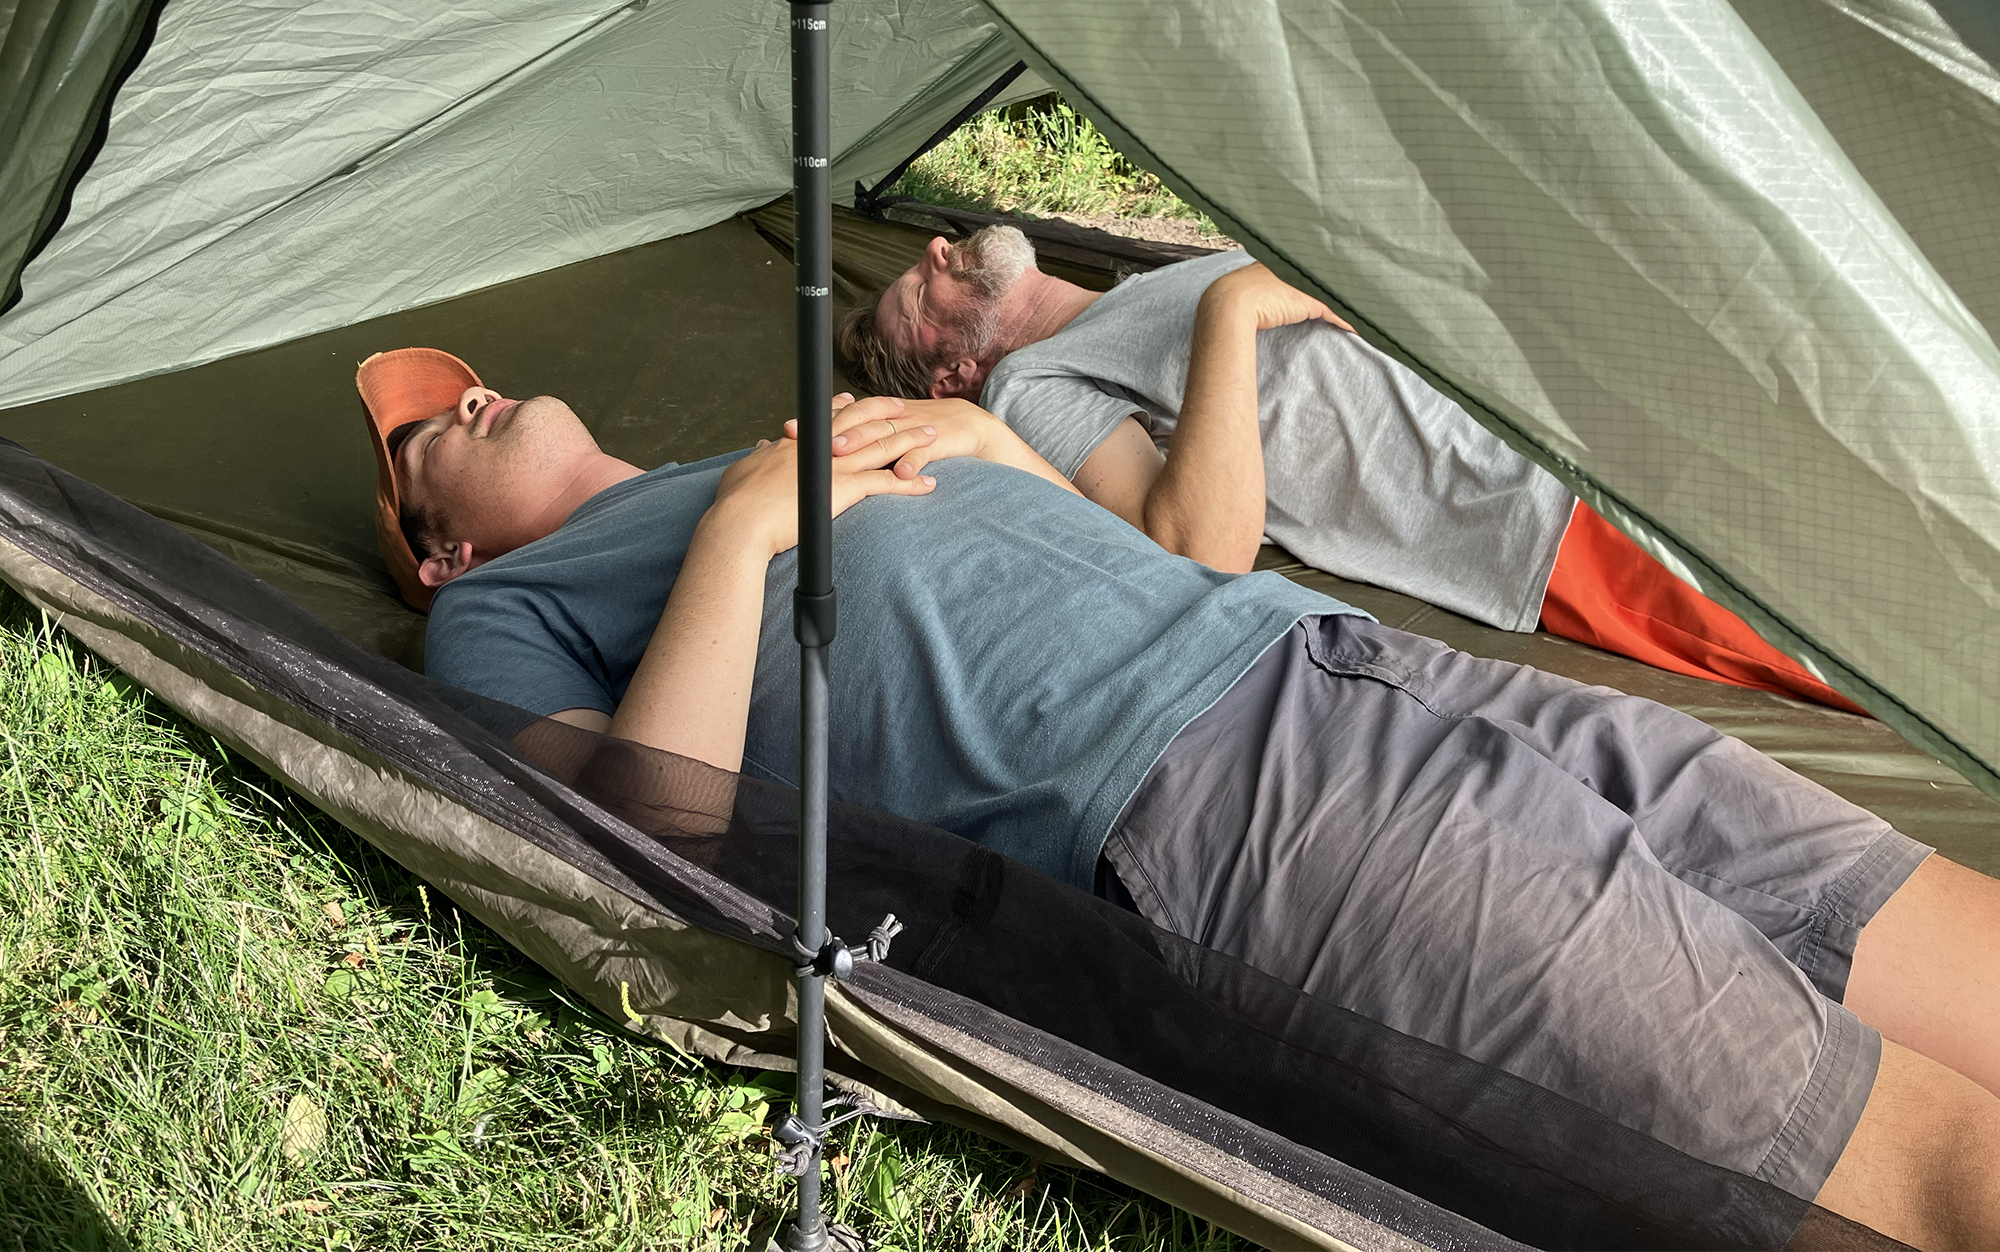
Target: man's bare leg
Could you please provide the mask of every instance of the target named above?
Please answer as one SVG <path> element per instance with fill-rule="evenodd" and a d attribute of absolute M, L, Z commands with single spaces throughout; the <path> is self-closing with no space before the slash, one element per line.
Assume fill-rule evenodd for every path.
<path fill-rule="evenodd" d="M 1927 858 L 1861 931 L 1844 1000 L 1847 1007 L 1889 1040 L 1933 1058 L 2000 1096 L 2000 881 L 1934 855 Z"/>
<path fill-rule="evenodd" d="M 2000 1100 L 1962 1075 L 1926 1057 L 1885 1040 L 1880 1071 L 1858 1126 L 1817 1199 L 1821 1206 L 1910 1245 L 1927 1250 L 2000 1248 Z"/>

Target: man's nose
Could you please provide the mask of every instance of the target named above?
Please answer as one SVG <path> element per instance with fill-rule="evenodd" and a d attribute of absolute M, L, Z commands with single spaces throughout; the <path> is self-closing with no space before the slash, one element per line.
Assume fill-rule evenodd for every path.
<path fill-rule="evenodd" d="M 484 406 L 500 398 L 498 393 L 483 387 L 471 387 L 462 392 L 454 417 L 456 424 L 468 424 Z"/>

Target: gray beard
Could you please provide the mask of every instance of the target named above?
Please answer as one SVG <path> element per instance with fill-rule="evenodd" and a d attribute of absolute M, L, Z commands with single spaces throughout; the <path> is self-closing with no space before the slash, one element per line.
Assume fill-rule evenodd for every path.
<path fill-rule="evenodd" d="M 978 307 L 953 329 L 948 356 L 984 356 L 998 337 L 1001 301 L 1026 272 L 1035 267 L 1035 250 L 1024 234 L 1015 226 L 997 225 L 987 226 L 953 248 L 952 273 L 979 294 Z"/>
<path fill-rule="evenodd" d="M 983 228 L 954 248 L 953 273 L 991 299 L 999 299 L 1037 262 L 1033 246 L 1019 229 L 1013 226 L 996 224 Z"/>

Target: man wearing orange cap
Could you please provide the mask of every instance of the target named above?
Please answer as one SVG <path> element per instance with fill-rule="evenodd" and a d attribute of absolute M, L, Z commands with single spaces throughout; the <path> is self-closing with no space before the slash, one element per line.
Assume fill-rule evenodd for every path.
<path fill-rule="evenodd" d="M 1273 574 L 1228 575 L 1172 554 L 1083 497 L 994 417 L 966 403 L 874 400 L 835 413 L 835 580 L 842 598 L 829 697 L 832 797 L 951 830 L 1392 1028 L 1497 1066 L 1674 1146 L 1925 1246 L 2000 1244 L 2000 883 L 1938 859 L 1877 819 L 1673 709 L 1410 637 Z M 431 606 L 426 664 L 436 678 L 541 714 L 769 780 L 796 778 L 796 650 L 789 625 L 796 525 L 796 443 L 646 471 L 605 455 L 561 400 L 501 398 L 449 354 L 416 348 L 369 358 L 358 377 L 379 459 L 378 530 L 404 593 Z M 924 475 L 895 468 L 916 450 L 932 458 Z"/>

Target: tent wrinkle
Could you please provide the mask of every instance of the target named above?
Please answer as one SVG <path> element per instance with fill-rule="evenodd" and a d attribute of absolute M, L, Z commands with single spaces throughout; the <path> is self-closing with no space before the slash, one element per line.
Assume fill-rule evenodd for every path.
<path fill-rule="evenodd" d="M 886 135 L 902 131 L 910 111 L 930 102 L 928 93 L 910 98 L 899 105 L 896 111 L 886 116 L 872 128 L 844 147 L 836 158 L 836 165 L 847 159 L 855 152 L 865 150 Z M 997 51 L 1004 51 L 1008 46 L 1004 36 L 995 34 L 965 59 L 966 63 L 988 58 Z M 926 88 L 950 77 L 950 67 L 946 67 Z M 836 196 L 840 190 L 840 184 L 836 182 Z"/>
<path fill-rule="evenodd" d="M 854 187 L 854 207 L 865 215 L 880 218 L 883 194 L 919 159 L 945 140 L 965 122 L 984 109 L 1028 69 L 1025 61 L 1017 61 L 995 81 L 965 105 L 935 131 L 916 149 L 868 188 L 858 181 Z"/>
<path fill-rule="evenodd" d="M 18 301 L 20 270 L 45 246 L 69 213 L 75 180 L 102 145 L 111 102 L 150 45 L 163 0 L 111 0 L 94 4 L 63 3 L 59 0 L 29 0 L 11 5 L 0 21 L 0 316 Z"/>
<path fill-rule="evenodd" d="M 1952 0 L 1938 0 L 1934 8 L 1901 0 L 1823 0 L 1831 8 L 1898 45 L 1937 70 L 1992 101 L 2000 104 L 2000 74 L 1995 73 L 1993 56 L 2000 51 L 2000 23 L 1995 23 L 1989 10 L 1982 19 L 1966 4 L 1960 9 L 1962 20 L 1955 28 L 1947 14 L 1953 12 Z M 1975 40 L 1980 35 L 1990 36 L 1988 46 L 1981 50 Z M 1979 30 L 1981 20 L 1988 29 Z"/>
<path fill-rule="evenodd" d="M 286 8 L 236 6 L 227 0 L 175 0 L 165 32 L 111 128 L 112 157 L 97 163 L 79 187 L 79 215 L 35 263 L 33 297 L 0 322 L 0 405 L 184 367 L 702 227 L 776 197 L 790 181 L 782 135 L 789 116 L 781 32 L 753 11 L 724 6 L 651 5 L 643 9 L 538 5 L 483 35 L 483 64 L 512 47 L 512 73 L 496 84 L 405 33 L 480 20 L 438 0 L 390 15 L 360 0 L 320 0 L 311 11 L 344 30 L 343 39 L 298 39 Z M 910 0 L 890 23 L 865 4 L 847 10 L 849 38 L 835 48 L 837 177 L 878 174 L 1014 57 L 989 24 L 954 0 Z M 366 78 L 379 84 L 457 82 L 448 101 L 402 99 L 394 126 L 351 107 L 361 86 L 344 75 L 348 48 L 374 39 L 383 50 Z M 217 76 L 224 65 L 254 62 L 290 82 L 314 84 L 327 106 L 280 142 L 251 144 L 233 124 L 252 119 L 258 132 L 298 122 L 298 105 Z M 523 136 L 567 134 L 580 141 L 524 150 Z M 231 159 L 188 156 L 237 135 Z M 195 107 L 147 108 L 145 100 L 189 100 Z M 128 211 L 140 202 L 165 212 L 164 220 Z M 583 219 L 566 213 L 562 202 L 590 204 Z M 375 241 L 367 249 L 350 246 L 356 231 Z"/>
<path fill-rule="evenodd" d="M 1835 83 L 1852 69 L 1806 39 L 1807 11 L 1838 36 L 1850 20 L 1801 0 L 1799 39 L 1763 46 L 1781 1 L 1663 0 L 1638 7 L 1595 2 L 1483 5 L 1460 15 L 1368 2 L 1337 12 L 1284 10 L 1294 21 L 1369 30 L 1371 43 L 1266 37 L 1255 16 L 1233 24 L 1226 55 L 1178 37 L 1202 0 L 1171 0 L 1123 22 L 1046 0 L 991 0 L 1010 32 L 1113 138 L 1287 276 L 1362 313 L 1349 319 L 1655 552 L 1668 552 L 1710 594 L 1979 785 L 2000 792 L 2000 656 L 1946 679 L 1941 668 L 1987 609 L 1980 570 L 2000 569 L 2000 529 L 1955 549 L 1927 532 L 1913 479 L 1994 500 L 1944 449 L 1990 444 L 2000 397 L 2000 353 L 1931 259 L 1946 260 L 1974 294 L 1995 290 L 2000 268 L 1964 245 L 1999 194 L 1921 198 L 1927 181 L 1874 181 L 1842 146 L 1866 121 L 1857 108 L 1825 121 L 1814 108 L 1844 107 Z M 1913 106 L 1871 85 L 1871 108 L 1897 108 L 1897 149 L 1871 134 L 1859 153 L 1872 170 L 1895 158 L 1960 184 L 2000 164 L 1941 155 L 1951 132 L 1917 120 L 1924 105 L 1963 84 L 1938 74 Z M 1309 186 L 1289 153 L 1303 136 L 1241 128 L 1260 113 L 1296 112 L 1312 150 L 1352 153 Z M 1407 260 L 1454 247 L 1477 259 L 1477 282 L 1420 273 Z M 1806 483 L 1779 529 L 1758 515 L 1765 482 Z M 1656 453 L 1682 439 L 1708 449 L 1703 472 Z M 1416 187 L 1441 206 L 1431 218 L 1397 211 Z M 1225 112 L 1203 104 L 1226 78 L 1244 99 Z M 1923 249 L 1896 214 L 1920 207 Z M 1946 603 L 1956 625 L 1946 631 L 1928 609 Z M 1271 69 L 1270 80 L 1234 71 L 1247 62 Z"/>

